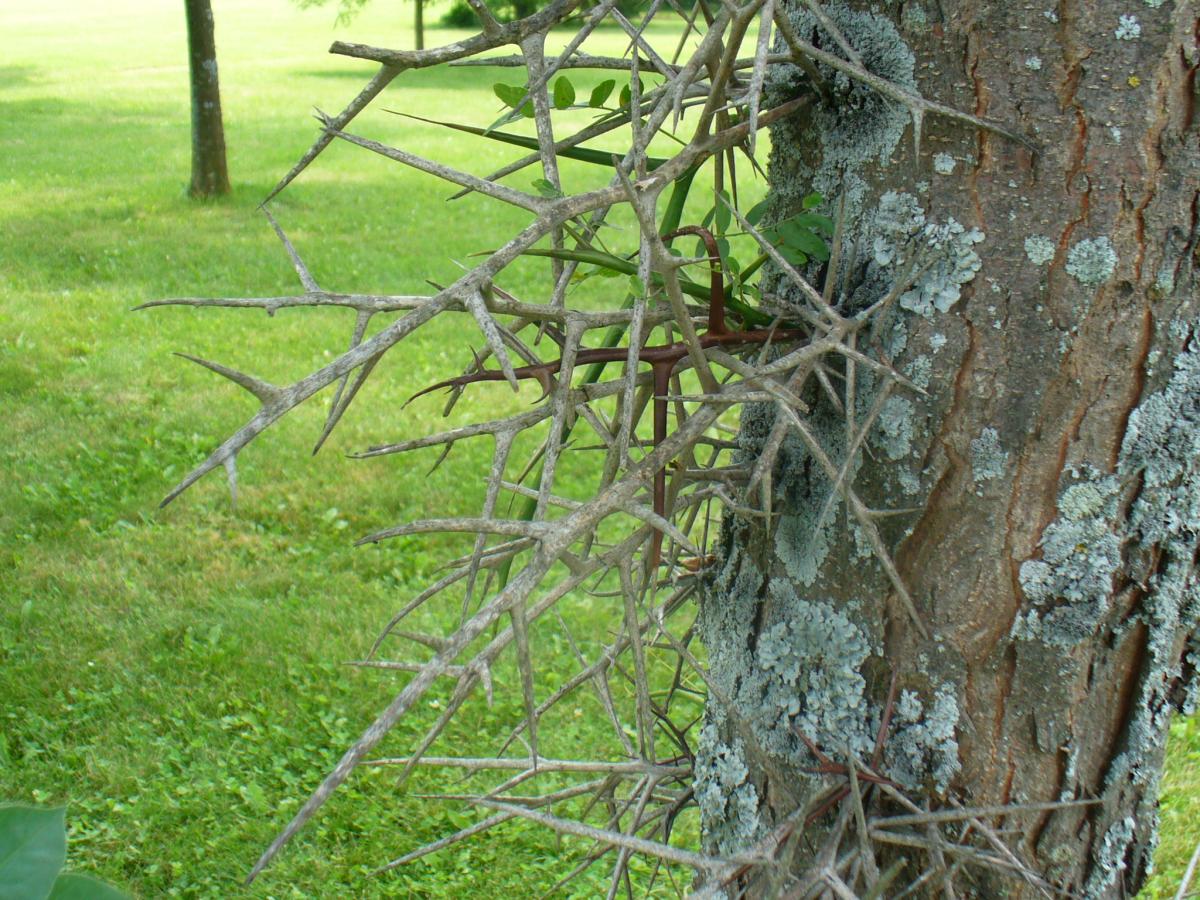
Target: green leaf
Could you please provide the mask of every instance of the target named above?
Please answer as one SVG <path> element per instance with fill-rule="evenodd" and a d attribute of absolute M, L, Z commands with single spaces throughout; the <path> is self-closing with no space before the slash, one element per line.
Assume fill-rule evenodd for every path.
<path fill-rule="evenodd" d="M 575 89 L 571 82 L 565 77 L 559 77 L 555 82 L 553 88 L 553 103 L 555 108 L 561 110 L 566 109 L 574 104 L 576 97 Z"/>
<path fill-rule="evenodd" d="M 808 257 L 800 250 L 786 245 L 778 248 L 778 251 L 785 260 L 794 267 L 798 267 L 807 263 Z"/>
<path fill-rule="evenodd" d="M 47 809 L 16 805 L 0 806 L 0 900 L 41 900 L 49 895 L 66 857 L 65 807 Z"/>
<path fill-rule="evenodd" d="M 562 198 L 563 194 L 550 180 L 544 179 L 536 179 L 530 183 L 541 196 L 550 199 Z"/>
<path fill-rule="evenodd" d="M 809 229 L 791 221 L 787 221 L 779 225 L 777 229 L 782 238 L 784 247 L 803 251 L 810 256 L 822 261 L 829 259 L 829 249 L 823 240 Z"/>
<path fill-rule="evenodd" d="M 47 900 L 128 900 L 127 896 L 110 885 L 92 877 L 77 873 L 64 873 L 54 882 L 53 889 Z"/>
<path fill-rule="evenodd" d="M 834 222 L 828 217 L 813 213 L 800 213 L 784 221 L 817 232 L 823 232 L 828 236 L 832 236 L 834 232 Z"/>
<path fill-rule="evenodd" d="M 493 84 L 493 90 L 496 95 L 506 106 L 516 109 L 517 104 L 521 104 L 519 113 L 526 118 L 532 118 L 534 114 L 532 103 L 527 99 L 522 104 L 522 98 L 527 97 L 528 91 L 526 86 L 515 86 L 501 83 Z"/>
<path fill-rule="evenodd" d="M 823 200 L 822 194 L 815 192 L 811 192 L 802 199 L 802 207 L 805 209 L 811 209 L 819 205 Z"/>
<path fill-rule="evenodd" d="M 524 255 L 551 258 L 590 264 L 625 275 L 635 275 L 638 270 L 637 262 L 592 249 L 570 249 L 537 248 L 524 251 Z M 680 287 L 685 294 L 704 300 L 709 300 L 709 287 L 681 278 Z M 653 282 L 656 287 L 661 284 L 661 276 L 655 274 Z"/>
<path fill-rule="evenodd" d="M 496 96 L 507 106 L 511 108 L 516 108 L 517 104 L 520 103 L 527 93 L 526 89 L 523 87 L 500 83 L 493 84 L 493 90 Z"/>
<path fill-rule="evenodd" d="M 616 85 L 615 79 L 606 79 L 598 84 L 591 92 L 588 105 L 593 108 L 601 108 L 611 95 Z"/>
<path fill-rule="evenodd" d="M 533 150 L 538 150 L 540 145 L 536 137 L 511 133 L 416 116 L 404 113 L 396 113 L 403 117 L 476 135 L 500 142 Z M 557 151 L 558 156 L 612 168 L 614 153 L 578 146 Z M 666 162 L 665 158 L 647 157 L 647 168 L 652 171 Z"/>
<path fill-rule="evenodd" d="M 635 274 L 628 277 L 629 291 L 632 295 L 639 297 L 646 296 L 648 292 L 644 283 L 639 276 Z"/>
<path fill-rule="evenodd" d="M 623 85 L 620 93 L 619 106 L 623 108 L 629 107 L 631 102 L 632 96 L 631 85 L 628 83 Z M 643 83 L 640 76 L 637 81 L 639 92 L 639 98 L 643 93 Z"/>
<path fill-rule="evenodd" d="M 746 220 L 752 225 L 756 226 L 766 212 L 768 207 L 768 201 L 764 199 L 752 207 L 745 215 Z"/>

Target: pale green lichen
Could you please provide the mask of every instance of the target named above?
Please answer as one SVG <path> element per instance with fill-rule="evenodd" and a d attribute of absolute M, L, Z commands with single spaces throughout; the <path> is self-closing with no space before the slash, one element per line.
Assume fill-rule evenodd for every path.
<path fill-rule="evenodd" d="M 752 732 L 758 747 L 768 754 L 801 765 L 812 761 L 797 731 L 821 746 L 850 746 L 858 753 L 870 753 L 878 715 L 869 702 L 861 669 L 873 651 L 867 633 L 848 616 L 848 608 L 827 601 L 799 596 L 788 579 L 772 579 L 767 588 L 773 614 L 755 640 L 753 608 L 746 609 L 748 583 L 724 574 L 715 579 L 713 600 L 702 605 L 699 633 L 710 653 L 710 670 L 721 693 Z M 709 699 L 709 721 L 718 726 L 730 713 Z M 730 609 L 752 614 L 743 619 Z M 755 603 L 763 598 L 754 590 Z M 750 579 L 758 587 L 757 576 Z"/>
<path fill-rule="evenodd" d="M 1200 578 L 1193 563 L 1200 545 L 1200 346 L 1184 322 L 1172 322 L 1166 331 L 1177 338 L 1187 334 L 1182 352 L 1175 358 L 1172 374 L 1166 386 L 1150 396 L 1130 415 L 1118 465 L 1118 474 L 1127 479 L 1140 478 L 1140 489 L 1128 519 L 1127 536 L 1144 554 L 1160 554 L 1163 560 L 1149 581 L 1142 617 L 1148 627 L 1145 671 L 1128 734 L 1127 749 L 1109 768 L 1108 783 L 1127 777 L 1154 788 L 1159 776 L 1156 766 L 1143 764 L 1146 758 L 1161 751 L 1173 706 L 1173 689 L 1184 673 L 1176 649 L 1179 632 L 1193 635 L 1200 624 Z M 1194 668 L 1187 674 L 1194 681 L 1196 674 Z"/>
<path fill-rule="evenodd" d="M 914 268 L 922 272 L 912 287 L 900 296 L 899 306 L 929 319 L 936 312 L 947 312 L 961 297 L 961 287 L 972 280 L 981 267 L 981 260 L 972 248 L 985 238 L 979 229 L 968 230 L 951 217 L 943 224 L 928 221 L 916 197 L 903 192 L 889 191 L 882 196 L 874 219 L 870 262 L 893 280 Z"/>
<path fill-rule="evenodd" d="M 1090 470 L 1075 473 L 1080 480 L 1065 489 L 1058 501 L 1059 516 L 1044 531 L 1040 542 L 1041 558 L 1026 560 L 1020 567 L 1019 580 L 1030 607 L 1016 618 L 1012 631 L 1015 637 L 1026 640 L 1039 640 L 1053 647 L 1071 648 L 1092 635 L 1109 607 L 1113 578 L 1122 565 L 1121 542 L 1115 524 L 1120 488 L 1118 479 Z"/>
<path fill-rule="evenodd" d="M 1029 260 L 1036 265 L 1044 265 L 1053 260 L 1055 253 L 1055 244 L 1043 235 L 1031 235 L 1025 239 L 1024 246 L 1025 252 Z"/>
<path fill-rule="evenodd" d="M 1040 71 L 1043 64 L 1041 58 L 1035 55 L 1027 57 L 1024 63 L 1026 68 L 1032 71 Z"/>
<path fill-rule="evenodd" d="M 916 495 L 921 493 L 921 486 L 919 477 L 913 472 L 906 468 L 901 467 L 896 471 L 897 479 L 901 489 L 905 494 L 912 495 Z"/>
<path fill-rule="evenodd" d="M 827 516 L 819 522 L 820 513 L 834 487 L 823 467 L 814 461 L 808 449 L 794 433 L 789 432 L 780 450 L 774 479 L 780 508 L 786 512 L 779 517 L 774 536 L 775 551 L 789 576 L 806 587 L 815 584 L 834 543 L 836 516 Z M 808 418 L 809 430 L 827 457 L 840 467 L 845 453 L 844 420 L 834 410 L 821 407 Z M 739 438 L 741 449 L 738 459 L 748 461 L 755 459 L 775 419 L 774 409 L 769 404 L 749 406 L 744 413 Z M 869 392 L 867 376 L 863 376 L 860 402 L 865 402 Z M 861 464 L 861 455 L 852 462 L 849 474 L 851 479 Z"/>
<path fill-rule="evenodd" d="M 1189 545 L 1200 536 L 1200 377 L 1200 348 L 1195 337 L 1191 337 L 1182 353 L 1175 359 L 1172 377 L 1165 388 L 1146 399 L 1130 416 L 1122 449 L 1120 470 L 1122 474 L 1141 473 L 1144 485 L 1131 516 L 1131 527 L 1142 543 L 1185 542 Z"/>
<path fill-rule="evenodd" d="M 1141 26 L 1136 16 L 1130 15 L 1120 15 L 1117 27 L 1114 32 L 1115 37 L 1119 40 L 1131 41 L 1137 39 L 1141 34 Z"/>
<path fill-rule="evenodd" d="M 925 28 L 929 25 L 928 15 L 924 7 L 919 4 L 910 2 L 905 4 L 901 13 L 901 23 L 904 28 L 911 31 L 920 30 Z"/>
<path fill-rule="evenodd" d="M 884 404 L 879 416 L 874 442 L 883 449 L 888 458 L 895 461 L 903 459 L 911 454 L 914 424 L 914 404 L 905 397 L 890 397 Z"/>
<path fill-rule="evenodd" d="M 1175 283 L 1175 266 L 1173 260 L 1164 260 L 1158 271 L 1155 282 L 1155 288 L 1164 295 L 1169 295 L 1174 291 Z"/>
<path fill-rule="evenodd" d="M 806 586 L 811 586 L 817 579 L 830 550 L 830 538 L 828 523 L 820 527 L 816 520 L 816 514 L 811 509 L 801 514 L 785 514 L 780 517 L 775 536 L 776 552 L 783 561 L 788 575 Z"/>
<path fill-rule="evenodd" d="M 1121 872 L 1127 869 L 1126 852 L 1133 836 L 1135 821 L 1131 816 L 1112 824 L 1106 832 L 1098 853 L 1094 855 L 1092 871 L 1084 891 L 1084 897 L 1101 897 L 1115 883 Z"/>
<path fill-rule="evenodd" d="M 960 713 L 956 696 L 949 685 L 942 685 L 936 693 L 933 705 L 927 712 L 918 696 L 913 691 L 903 691 L 897 704 L 894 719 L 897 731 L 888 741 L 888 771 L 891 777 L 904 786 L 915 790 L 929 777 L 938 791 L 945 791 L 953 777 L 961 768 L 956 732 Z"/>
<path fill-rule="evenodd" d="M 816 65 L 827 86 L 827 94 L 817 97 L 810 124 L 781 123 L 772 147 L 803 146 L 803 141 L 790 130 L 799 127 L 815 129 L 821 146 L 821 159 L 815 171 L 804 168 L 797 183 L 803 182 L 805 192 L 814 189 L 831 201 L 845 189 L 851 220 L 856 216 L 867 188 L 856 172 L 868 163 L 888 164 L 910 121 L 906 107 L 821 62 Z M 858 53 L 866 69 L 910 91 L 916 93 L 915 58 L 892 22 L 883 15 L 857 10 L 842 3 L 828 3 L 822 8 Z M 789 64 L 769 68 L 767 90 L 772 101 L 789 99 L 812 88 L 802 70 Z M 830 36 L 807 8 L 799 4 L 788 4 L 788 14 L 796 33 L 841 56 L 837 41 Z M 789 189 L 777 182 L 772 189 L 787 207 Z M 775 44 L 775 52 L 788 53 L 788 49 L 781 36 Z M 779 166 L 778 150 L 772 149 L 772 168 Z M 798 164 L 793 149 L 785 165 Z"/>
<path fill-rule="evenodd" d="M 937 153 L 933 159 L 933 167 L 935 172 L 942 175 L 950 175 L 954 172 L 956 165 L 956 160 L 950 154 L 944 153 Z"/>
<path fill-rule="evenodd" d="M 760 635 L 757 648 L 757 661 L 764 708 L 773 711 L 775 721 L 766 723 L 763 746 L 778 755 L 792 755 L 797 752 L 795 733 L 797 729 L 811 740 L 828 747 L 849 744 L 856 752 L 867 753 L 873 746 L 872 717 L 861 668 L 873 651 L 865 632 L 830 602 L 800 598 L 789 584 L 773 579 L 768 589 L 781 611 L 780 620 Z"/>
<path fill-rule="evenodd" d="M 724 856 L 735 854 L 753 845 L 766 831 L 759 811 L 760 801 L 757 790 L 749 780 L 749 770 L 745 762 L 744 742 L 738 738 L 729 744 L 720 742 L 718 730 L 714 723 L 708 721 L 701 730 L 696 748 L 693 788 L 699 810 L 706 849 L 710 852 Z"/>
<path fill-rule="evenodd" d="M 919 354 L 905 368 L 905 372 L 913 383 L 922 390 L 926 390 L 929 386 L 932 375 L 932 360 L 927 355 Z"/>
<path fill-rule="evenodd" d="M 985 427 L 981 432 L 979 437 L 972 440 L 970 446 L 973 479 L 976 484 L 997 478 L 1003 474 L 1008 458 L 1008 453 L 1002 449 L 997 428 Z"/>
<path fill-rule="evenodd" d="M 1117 254 L 1108 238 L 1103 236 L 1098 238 L 1079 241 L 1069 250 L 1066 267 L 1067 272 L 1083 284 L 1090 285 L 1100 284 L 1108 280 L 1115 270 L 1118 260 Z"/>

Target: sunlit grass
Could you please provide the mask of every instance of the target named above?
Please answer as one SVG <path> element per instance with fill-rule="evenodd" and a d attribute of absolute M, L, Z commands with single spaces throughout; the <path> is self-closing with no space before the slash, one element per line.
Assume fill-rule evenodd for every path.
<path fill-rule="evenodd" d="M 352 322 L 349 312 L 129 310 L 152 298 L 193 295 L 273 295 L 297 288 L 286 257 L 255 207 L 316 134 L 310 107 L 338 111 L 369 75 L 373 66 L 324 53 L 333 37 L 410 47 L 410 7 L 378 0 L 353 26 L 334 31 L 331 11 L 298 11 L 281 0 L 217 0 L 215 8 L 233 196 L 210 204 L 188 201 L 189 130 L 183 14 L 177 3 L 51 1 L 0 7 L 6 54 L 0 70 L 0 405 L 5 417 L 0 452 L 0 799 L 69 804 L 72 867 L 92 870 L 142 896 L 530 896 L 553 883 L 578 845 L 560 845 L 544 830 L 513 825 L 376 880 L 365 873 L 396 855 L 475 819 L 472 813 L 395 792 L 389 772 L 356 776 L 250 891 L 238 884 L 258 853 L 401 682 L 339 665 L 363 655 L 380 626 L 464 542 L 413 538 L 355 551 L 354 537 L 427 513 L 477 510 L 486 444 L 459 445 L 434 477 L 427 474 L 437 451 L 359 463 L 343 458 L 349 451 L 442 427 L 439 397 L 401 407 L 415 389 L 461 370 L 478 335 L 449 322 L 428 327 L 387 358 L 322 455 L 309 456 L 323 413 L 322 398 L 269 432 L 242 455 L 240 504 L 233 511 L 219 478 L 207 479 L 172 507 L 156 509 L 162 494 L 254 409 L 249 398 L 171 352 L 209 357 L 283 384 L 306 373 L 345 346 Z M 473 197 L 447 204 L 447 187 L 352 146 L 335 146 L 272 206 L 321 283 L 332 288 L 417 294 L 454 278 L 467 254 L 496 246 L 529 216 Z M 353 130 L 483 175 L 517 153 L 384 112 L 389 108 L 484 125 L 499 113 L 489 85 L 513 74 L 461 68 L 403 74 Z M 1199 814 L 1195 723 L 1179 724 L 1166 791 L 1160 883 L 1170 885 L 1190 854 L 1184 823 Z M 486 755 L 520 715 L 518 693 L 504 690 L 493 707 L 471 706 L 448 735 L 448 745 Z M 549 733 L 547 752 L 600 752 L 606 738 L 599 704 L 583 693 Z M 465 397 L 453 422 L 533 400 L 536 393 L 485 385 Z M 618 610 L 580 602 L 584 651 L 594 651 L 619 619 Z M 547 287 L 533 265 L 517 267 L 505 286 L 532 297 Z M 546 628 L 540 638 L 564 644 L 560 670 L 543 674 L 542 692 L 557 684 L 571 666 L 562 637 Z M 399 755 L 413 742 L 417 723 L 398 727 L 384 750 Z M 566 166 L 571 186 L 599 183 L 604 170 Z M 431 791 L 455 784 L 450 777 L 421 774 L 411 787 Z M 605 881 L 603 865 L 574 891 L 592 897 Z M 447 623 L 431 611 L 417 625 L 434 631 Z M 434 30 L 429 44 L 462 36 Z M 528 190 L 532 172 L 510 181 Z"/>

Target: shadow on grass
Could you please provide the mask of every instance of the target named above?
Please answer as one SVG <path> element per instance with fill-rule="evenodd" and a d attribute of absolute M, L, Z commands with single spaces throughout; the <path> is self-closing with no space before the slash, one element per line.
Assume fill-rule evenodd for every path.
<path fill-rule="evenodd" d="M 0 89 L 27 85 L 35 82 L 40 71 L 37 67 L 25 65 L 2 65 L 0 69 Z"/>

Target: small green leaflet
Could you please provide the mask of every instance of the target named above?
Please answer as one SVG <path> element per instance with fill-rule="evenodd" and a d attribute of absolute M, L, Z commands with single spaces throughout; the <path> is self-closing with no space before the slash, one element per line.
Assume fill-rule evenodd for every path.
<path fill-rule="evenodd" d="M 553 103 L 555 108 L 561 110 L 566 109 L 574 104 L 576 97 L 575 89 L 571 82 L 565 77 L 560 77 L 554 82 L 553 93 Z"/>
<path fill-rule="evenodd" d="M 557 199 L 562 197 L 563 193 L 548 180 L 544 179 L 537 179 L 531 182 L 532 185 L 542 197 L 549 199 Z"/>
<path fill-rule="evenodd" d="M 613 79 L 608 79 L 599 83 L 591 92 L 588 105 L 592 108 L 602 108 L 614 90 L 617 82 Z"/>
<path fill-rule="evenodd" d="M 522 99 L 527 97 L 527 87 L 510 85 L 502 83 L 493 84 L 493 90 L 497 97 L 507 106 L 515 109 Z M 533 117 L 532 105 L 527 99 L 522 105 L 520 109 L 521 114 L 527 117 Z"/>
<path fill-rule="evenodd" d="M 632 97 L 631 84 L 626 84 L 622 86 L 619 97 L 619 106 L 622 108 L 628 107 L 631 103 Z M 637 83 L 638 83 L 639 97 L 643 95 L 643 83 L 639 76 Z"/>

